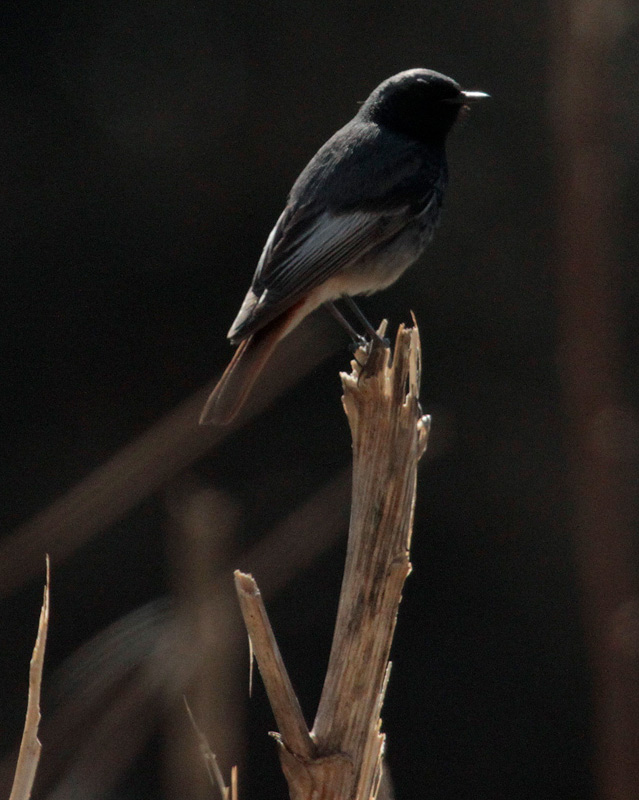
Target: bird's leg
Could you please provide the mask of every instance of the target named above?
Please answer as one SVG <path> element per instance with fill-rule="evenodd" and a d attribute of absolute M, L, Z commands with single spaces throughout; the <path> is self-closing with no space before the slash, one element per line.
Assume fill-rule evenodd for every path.
<path fill-rule="evenodd" d="M 389 369 L 392 364 L 392 351 L 390 351 L 390 342 L 388 338 L 381 336 L 369 321 L 355 302 L 350 295 L 342 295 L 341 299 L 347 304 L 362 324 L 374 343 L 376 343 L 386 350 L 390 352 L 388 356 L 388 363 Z M 370 355 L 374 357 L 367 359 L 366 367 L 362 369 L 358 380 L 370 370 L 374 372 L 374 364 L 376 361 L 374 350 Z"/>
<path fill-rule="evenodd" d="M 380 336 L 375 328 L 369 321 L 355 302 L 350 295 L 342 295 L 341 299 L 346 303 L 353 312 L 371 338 L 387 349 L 390 347 L 390 343 L 388 339 Z"/>
<path fill-rule="evenodd" d="M 353 344 L 354 349 L 365 346 L 367 344 L 367 340 L 363 336 L 359 334 L 342 314 L 332 301 L 328 301 L 323 304 L 335 319 L 345 330 L 351 339 Z"/>
<path fill-rule="evenodd" d="M 357 333 L 357 331 L 352 327 L 348 321 L 337 308 L 332 301 L 328 301 L 323 304 L 329 312 L 342 327 L 346 330 L 352 341 L 350 348 L 354 359 L 363 371 L 365 365 L 360 363 L 356 356 L 356 351 L 361 347 L 365 347 L 368 343 L 364 337 Z"/>
<path fill-rule="evenodd" d="M 361 347 L 366 348 L 371 344 L 380 346 L 386 350 L 390 350 L 390 344 L 388 339 L 381 337 L 350 297 L 344 296 L 341 298 L 346 301 L 363 325 L 371 338 L 369 339 L 359 334 L 337 308 L 332 301 L 328 301 L 323 304 L 340 325 L 345 329 L 352 340 L 351 349 L 354 359 L 360 368 L 360 372 L 358 380 L 362 377 L 367 374 L 368 368 L 373 366 L 370 356 L 375 354 L 374 348 L 368 350 L 368 356 L 366 361 L 363 365 L 356 357 L 357 350 Z"/>

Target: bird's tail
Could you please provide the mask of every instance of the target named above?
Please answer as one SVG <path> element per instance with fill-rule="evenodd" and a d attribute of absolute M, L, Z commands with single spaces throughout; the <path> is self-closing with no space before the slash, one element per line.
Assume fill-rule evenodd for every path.
<path fill-rule="evenodd" d="M 207 401 L 200 417 L 199 424 L 208 424 L 227 425 L 233 421 L 243 406 L 255 382 L 271 357 L 277 345 L 299 321 L 296 307 L 285 313 L 242 341 L 239 345 L 233 357 Z"/>

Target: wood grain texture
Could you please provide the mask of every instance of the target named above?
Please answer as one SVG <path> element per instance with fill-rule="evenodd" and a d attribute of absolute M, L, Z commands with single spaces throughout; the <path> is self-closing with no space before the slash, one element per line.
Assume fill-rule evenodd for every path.
<path fill-rule="evenodd" d="M 410 571 L 409 551 L 413 522 L 418 461 L 426 448 L 430 419 L 422 415 L 418 399 L 420 375 L 420 344 L 417 328 L 399 327 L 393 352 L 376 343 L 357 350 L 350 374 L 342 374 L 343 402 L 353 437 L 353 492 L 347 556 L 333 641 L 326 678 L 313 729 L 309 736 L 268 622 L 253 580 L 236 574 L 236 584 L 245 620 L 280 732 L 277 736 L 282 764 L 292 800 L 370 800 L 377 797 L 381 781 L 384 743 L 380 714 L 390 671 L 389 656 L 404 582 Z"/>

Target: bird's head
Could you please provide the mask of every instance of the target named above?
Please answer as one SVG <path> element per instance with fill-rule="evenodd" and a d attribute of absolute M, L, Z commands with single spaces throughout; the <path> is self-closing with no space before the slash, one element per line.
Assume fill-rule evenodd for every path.
<path fill-rule="evenodd" d="M 430 70 L 418 68 L 402 72 L 387 79 L 375 89 L 361 107 L 359 116 L 397 132 L 430 144 L 443 144 L 446 136 L 455 122 L 462 107 L 475 100 L 488 97 L 485 93 L 464 91 L 456 81 L 440 73 Z"/>

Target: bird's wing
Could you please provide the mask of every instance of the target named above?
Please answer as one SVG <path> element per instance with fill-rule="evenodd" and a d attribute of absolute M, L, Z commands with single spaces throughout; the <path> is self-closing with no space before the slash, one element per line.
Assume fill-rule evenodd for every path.
<path fill-rule="evenodd" d="M 425 159 L 422 146 L 403 137 L 397 137 L 376 127 L 350 123 L 332 137 L 311 160 L 294 185 L 287 205 L 267 240 L 245 301 L 229 333 L 229 338 L 237 341 L 256 331 L 306 296 L 313 289 L 370 251 L 391 240 L 416 216 L 440 204 L 445 172 L 445 158 L 442 150 Z"/>
<path fill-rule="evenodd" d="M 390 240 L 403 229 L 414 213 L 409 205 L 378 211 L 352 211 L 338 213 L 324 209 L 319 213 L 305 206 L 285 210 L 268 239 L 261 257 L 251 289 L 229 334 L 229 338 L 236 340 L 241 339 L 254 332 L 307 295 L 313 289 L 372 249 Z"/>

